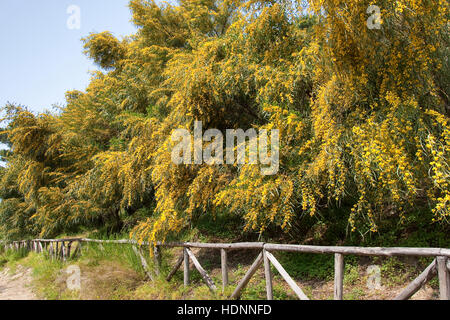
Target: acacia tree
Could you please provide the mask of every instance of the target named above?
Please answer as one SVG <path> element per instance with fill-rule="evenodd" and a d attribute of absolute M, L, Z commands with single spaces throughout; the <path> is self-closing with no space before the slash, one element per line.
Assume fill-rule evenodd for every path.
<path fill-rule="evenodd" d="M 90 35 L 84 39 L 85 52 L 102 70 L 94 73 L 86 92 L 67 92 L 67 105 L 57 114 L 34 115 L 23 109 L 6 107 L 9 123 L 6 133 L 12 151 L 1 182 L 2 196 L 13 199 L 0 207 L 0 224 L 7 230 L 12 220 L 25 233 L 56 233 L 75 226 L 94 228 L 107 224 L 114 232 L 133 224 L 132 236 L 140 240 L 164 240 L 170 234 L 175 234 L 202 215 L 223 212 L 242 217 L 246 230 L 263 233 L 270 229 L 290 231 L 309 217 L 329 225 L 336 222 L 329 208 L 341 206 L 349 208 L 344 217 L 349 232 L 374 233 L 387 221 L 403 222 L 409 219 L 414 207 L 431 208 L 434 223 L 446 223 L 450 212 L 449 166 L 448 39 L 448 5 L 442 1 L 378 1 L 381 12 L 380 29 L 371 29 L 367 26 L 369 1 L 311 0 L 304 6 L 298 1 L 183 0 L 176 5 L 158 5 L 151 0 L 131 0 L 130 4 L 137 33 L 120 41 L 107 32 Z M 259 165 L 174 165 L 171 159 L 171 132 L 179 127 L 192 130 L 195 121 L 202 121 L 205 128 L 230 129 L 280 129 L 280 172 L 273 176 L 261 176 Z"/>

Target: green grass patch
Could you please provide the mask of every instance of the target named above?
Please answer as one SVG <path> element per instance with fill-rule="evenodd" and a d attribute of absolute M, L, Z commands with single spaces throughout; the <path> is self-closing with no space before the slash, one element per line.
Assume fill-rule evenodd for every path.
<path fill-rule="evenodd" d="M 279 261 L 291 277 L 306 280 L 332 280 L 334 273 L 334 255 L 320 254 L 294 253 L 288 252 L 280 252 L 275 255 Z"/>

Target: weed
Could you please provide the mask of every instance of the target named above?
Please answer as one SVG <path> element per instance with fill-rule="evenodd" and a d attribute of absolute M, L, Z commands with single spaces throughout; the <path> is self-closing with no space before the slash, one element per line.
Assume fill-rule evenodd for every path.
<path fill-rule="evenodd" d="M 360 282 L 360 269 L 358 265 L 346 264 L 345 266 L 344 281 L 344 285 L 354 285 L 358 283 L 359 280 Z"/>

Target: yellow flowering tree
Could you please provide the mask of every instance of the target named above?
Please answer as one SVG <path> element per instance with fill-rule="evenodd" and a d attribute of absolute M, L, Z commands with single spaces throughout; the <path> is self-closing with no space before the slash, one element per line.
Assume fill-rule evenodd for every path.
<path fill-rule="evenodd" d="M 174 235 L 203 215 L 222 213 L 241 216 L 244 231 L 258 233 L 290 231 L 307 232 L 309 225 L 301 229 L 301 224 L 317 221 L 329 225 L 344 221 L 344 230 L 365 236 L 380 231 L 386 222 L 406 223 L 415 207 L 432 212 L 430 223 L 445 225 L 450 214 L 449 119 L 448 4 L 444 1 L 407 0 L 391 1 L 310 0 L 306 1 L 182 0 L 176 5 L 145 0 L 131 0 L 130 5 L 137 34 L 119 40 L 107 32 L 88 35 L 84 40 L 85 52 L 101 69 L 93 74 L 87 90 L 67 92 L 67 105 L 56 114 L 47 113 L 35 115 L 22 108 L 6 106 L 8 127 L 3 135 L 12 148 L 0 181 L 0 225 L 14 237 L 20 234 L 53 234 L 71 228 L 108 226 L 111 232 L 126 229 L 138 240 L 163 241 L 170 235 Z M 201 121 L 204 129 L 280 130 L 279 172 L 272 176 L 261 175 L 261 165 L 247 162 L 239 165 L 200 164 L 174 165 L 171 155 L 174 144 L 170 137 L 175 129 L 193 130 L 195 121 Z M 335 207 L 343 207 L 343 217 L 330 217 Z"/>

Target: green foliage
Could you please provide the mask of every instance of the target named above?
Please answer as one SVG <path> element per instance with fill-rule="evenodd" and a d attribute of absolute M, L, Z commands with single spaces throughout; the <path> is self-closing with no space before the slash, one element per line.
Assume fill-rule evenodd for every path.
<path fill-rule="evenodd" d="M 365 292 L 362 289 L 358 288 L 353 288 L 350 293 L 344 295 L 344 300 L 361 300 L 361 298 L 365 296 Z"/>
<path fill-rule="evenodd" d="M 13 270 L 17 261 L 21 260 L 22 259 L 27 256 L 28 252 L 23 249 L 21 249 L 17 251 L 15 250 L 8 250 L 0 253 L 0 269 L 1 269 L 7 265 L 9 265 Z"/>
<path fill-rule="evenodd" d="M 346 264 L 345 266 L 344 281 L 344 285 L 353 285 L 357 284 L 360 280 L 361 276 L 360 273 L 360 269 L 359 265 L 350 264 Z"/>
<path fill-rule="evenodd" d="M 279 261 L 290 275 L 296 278 L 307 280 L 313 279 L 318 280 L 328 280 L 334 278 L 334 256 L 330 255 L 289 253 L 279 253 Z"/>

